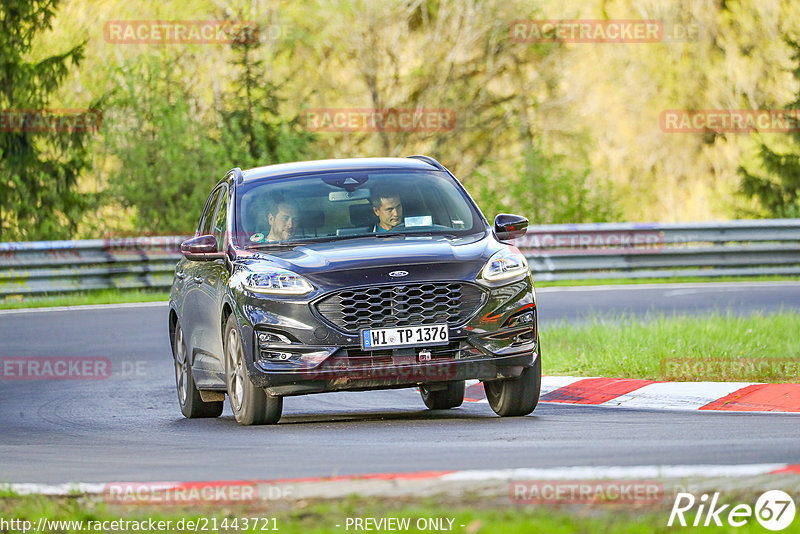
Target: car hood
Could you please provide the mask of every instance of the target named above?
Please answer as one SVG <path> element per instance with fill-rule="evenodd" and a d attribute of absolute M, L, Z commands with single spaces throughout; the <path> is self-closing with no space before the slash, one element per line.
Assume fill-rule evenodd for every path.
<path fill-rule="evenodd" d="M 292 248 L 248 251 L 241 255 L 237 263 L 243 266 L 263 266 L 272 265 L 291 270 L 306 277 L 320 287 L 332 287 L 400 281 L 474 279 L 491 255 L 506 246 L 487 233 L 457 238 L 448 238 L 444 236 L 399 236 L 382 238 L 368 237 L 321 243 L 299 245 Z M 401 276 L 390 277 L 389 273 L 398 271 Z"/>

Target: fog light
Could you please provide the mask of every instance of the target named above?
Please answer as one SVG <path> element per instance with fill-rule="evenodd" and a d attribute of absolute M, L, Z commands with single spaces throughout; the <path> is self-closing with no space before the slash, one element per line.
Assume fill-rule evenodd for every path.
<path fill-rule="evenodd" d="M 525 344 L 533 342 L 533 331 L 532 329 L 515 336 L 512 345 Z"/>
<path fill-rule="evenodd" d="M 273 360 L 285 361 L 291 359 L 294 355 L 293 353 L 283 352 L 271 352 L 273 351 L 267 352 L 265 351 L 261 353 L 262 359 L 275 361 Z"/>
<path fill-rule="evenodd" d="M 532 326 L 535 321 L 535 312 L 526 312 L 526 313 L 514 316 L 515 317 L 510 318 L 506 326 L 511 327 Z"/>
<path fill-rule="evenodd" d="M 279 334 L 271 332 L 258 332 L 258 339 L 260 344 L 290 344 L 291 342 L 286 336 Z"/>

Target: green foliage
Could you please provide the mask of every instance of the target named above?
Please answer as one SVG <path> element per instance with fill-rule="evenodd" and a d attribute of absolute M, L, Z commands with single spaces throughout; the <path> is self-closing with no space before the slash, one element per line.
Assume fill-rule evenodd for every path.
<path fill-rule="evenodd" d="M 313 136 L 297 129 L 298 121 L 285 119 L 279 111 L 278 88 L 269 79 L 261 61 L 252 58 L 259 43 L 235 43 L 233 64 L 239 74 L 230 87 L 220 92 L 216 107 L 206 109 L 196 89 L 197 73 L 192 71 L 195 59 L 189 54 L 144 55 L 129 61 L 118 70 L 119 86 L 111 100 L 113 111 L 105 130 L 105 142 L 110 155 L 119 161 L 109 176 L 108 200 L 134 210 L 134 231 L 164 235 L 190 233 L 194 231 L 203 205 L 214 184 L 232 167 L 244 168 L 303 159 Z"/>
<path fill-rule="evenodd" d="M 234 54 L 233 64 L 237 73 L 234 83 L 222 97 L 224 107 L 220 112 L 224 128 L 221 142 L 230 158 L 241 168 L 247 168 L 302 159 L 308 152 L 314 136 L 309 132 L 301 130 L 299 117 L 287 118 L 281 113 L 279 92 L 281 88 L 270 79 L 265 67 L 265 61 L 257 56 L 261 43 L 246 40 L 231 44 Z"/>
<path fill-rule="evenodd" d="M 141 302 L 166 302 L 170 299 L 168 289 L 147 288 L 149 289 L 104 289 L 74 292 L 65 294 L 57 292 L 33 296 L 11 295 L 0 299 L 0 309 L 12 309 L 90 305 Z"/>
<path fill-rule="evenodd" d="M 63 5 L 40 1 L 6 0 L 0 12 L 0 109 L 82 108 L 112 90 L 99 134 L 0 132 L 0 219 L 4 240 L 94 236 L 103 232 L 190 232 L 211 185 L 233 166 L 249 167 L 316 157 L 403 156 L 422 152 L 436 157 L 456 174 L 487 213 L 518 212 L 539 223 L 616 220 L 661 221 L 725 219 L 758 205 L 760 216 L 798 216 L 799 151 L 784 134 L 665 133 L 659 125 L 661 112 L 672 109 L 774 109 L 797 97 L 798 61 L 783 36 L 796 36 L 800 15 L 793 0 L 727 2 L 590 0 L 577 6 L 555 0 L 410 1 L 329 0 L 313 3 L 190 0 L 176 3 L 73 0 Z M 104 39 L 105 20 L 218 20 L 252 20 L 262 29 L 259 42 L 118 44 Z M 512 20 L 605 19 L 664 20 L 665 40 L 658 43 L 515 42 L 508 33 Z M 305 110 L 318 108 L 443 110 L 454 119 L 443 126 L 396 131 L 311 131 L 296 118 Z M 96 189 L 101 197 L 80 193 Z"/>
<path fill-rule="evenodd" d="M 750 173 L 744 166 L 739 167 L 739 171 L 742 178 L 741 191 L 745 196 L 757 198 L 767 217 L 786 218 L 793 218 L 800 217 L 800 155 L 789 153 L 779 153 L 769 148 L 766 144 L 762 144 L 760 148 L 759 157 L 768 176 L 763 176 Z"/>
<path fill-rule="evenodd" d="M 73 234 L 84 211 L 90 206 L 92 198 L 77 191 L 78 178 L 89 165 L 87 142 L 91 132 L 75 128 L 70 131 L 36 131 L 19 123 L 12 127 L 0 129 L 0 237 L 4 240 L 44 240 L 69 238 Z M 4 0 L 0 8 L 0 109 L 12 112 L 45 112 L 50 102 L 50 98 L 67 76 L 69 65 L 77 66 L 83 56 L 84 42 L 64 52 L 34 62 L 28 58 L 35 35 L 51 28 L 57 1 L 39 0 Z"/>
<path fill-rule="evenodd" d="M 759 155 L 765 175 L 750 172 L 745 166 L 739 166 L 739 172 L 741 179 L 741 191 L 745 196 L 756 198 L 768 217 L 789 218 L 800 217 L 800 132 L 793 132 L 791 136 L 793 146 L 788 153 L 771 148 L 764 143 L 760 145 Z M 796 80 L 800 82 L 800 41 L 787 41 L 794 51 L 792 59 L 797 63 L 792 74 Z M 800 91 L 794 101 L 785 107 L 790 110 L 800 110 Z"/>
<path fill-rule="evenodd" d="M 106 119 L 104 132 L 107 148 L 119 161 L 110 175 L 108 195 L 123 206 L 135 209 L 135 231 L 165 235 L 191 232 L 196 225 L 205 199 L 213 186 L 224 175 L 227 158 L 221 158 L 218 144 L 209 137 L 203 120 L 197 116 L 197 104 L 189 90 L 174 73 L 180 61 L 163 56 L 145 56 L 122 67 L 119 74 L 120 85 L 110 101 L 113 111 Z"/>
<path fill-rule="evenodd" d="M 548 155 L 538 146 L 532 146 L 523 155 L 523 160 L 517 167 L 516 172 L 506 175 L 495 166 L 495 171 L 485 175 L 479 173 L 478 197 L 483 213 L 490 218 L 500 212 L 512 212 L 528 217 L 532 224 L 603 222 L 613 220 L 620 214 L 616 211 L 612 187 L 603 181 L 593 186 L 590 182 L 590 168 L 588 162 L 580 162 L 577 168 L 566 161 L 567 157 L 562 155 Z"/>

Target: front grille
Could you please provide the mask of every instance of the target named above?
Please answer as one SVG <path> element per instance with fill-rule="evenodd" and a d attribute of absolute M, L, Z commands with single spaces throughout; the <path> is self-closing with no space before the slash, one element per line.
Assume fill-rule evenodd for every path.
<path fill-rule="evenodd" d="M 355 333 L 362 328 L 381 328 L 440 323 L 447 323 L 450 327 L 462 324 L 475 314 L 483 303 L 485 292 L 473 284 L 457 282 L 431 282 L 426 283 L 389 285 L 356 289 L 341 290 L 320 300 L 316 306 L 319 313 L 328 321 L 340 329 L 349 333 Z"/>

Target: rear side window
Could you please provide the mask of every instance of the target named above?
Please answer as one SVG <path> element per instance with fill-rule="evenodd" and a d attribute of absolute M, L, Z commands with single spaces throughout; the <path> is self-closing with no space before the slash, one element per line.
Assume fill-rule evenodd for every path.
<path fill-rule="evenodd" d="M 221 187 L 214 190 L 207 201 L 198 226 L 198 235 L 207 235 L 212 234 L 212 230 L 215 212 L 222 189 Z"/>
<path fill-rule="evenodd" d="M 227 216 L 227 202 L 228 196 L 227 191 L 227 187 L 222 187 L 220 196 L 221 196 L 214 224 L 213 233 L 216 238 L 218 245 L 218 251 L 225 251 L 225 239 Z"/>

